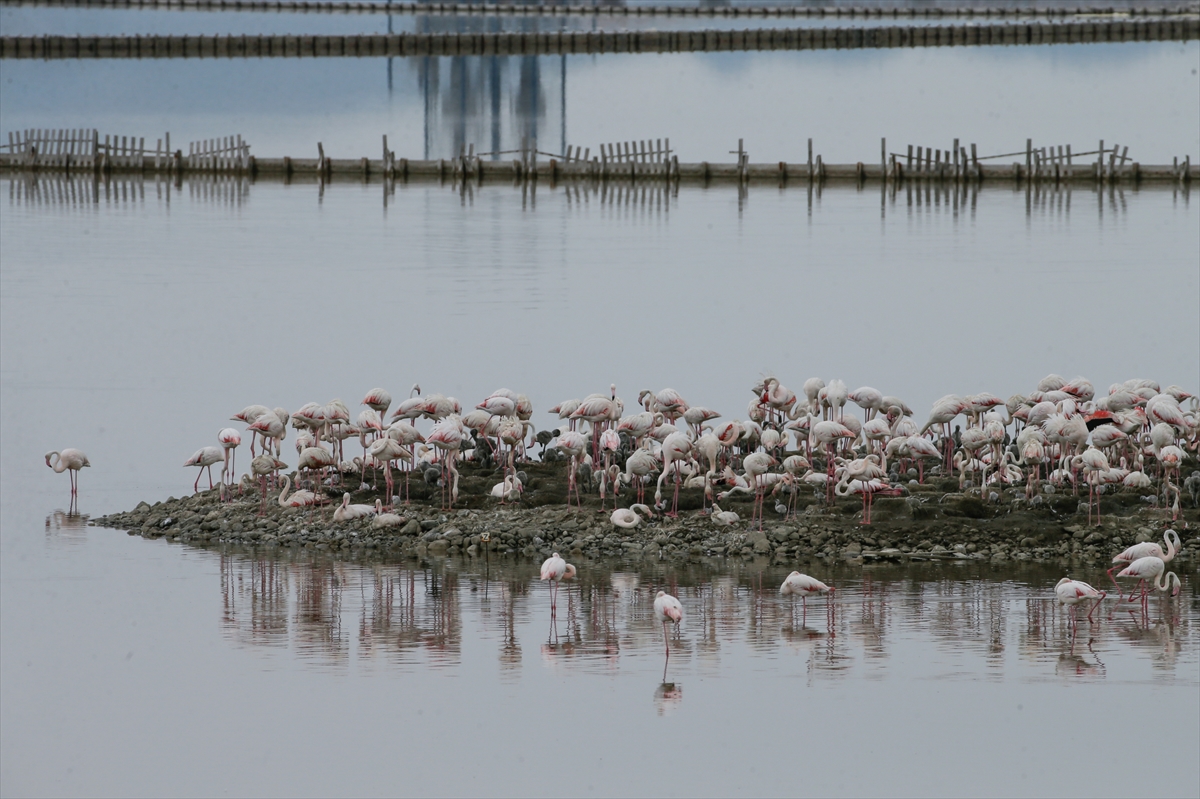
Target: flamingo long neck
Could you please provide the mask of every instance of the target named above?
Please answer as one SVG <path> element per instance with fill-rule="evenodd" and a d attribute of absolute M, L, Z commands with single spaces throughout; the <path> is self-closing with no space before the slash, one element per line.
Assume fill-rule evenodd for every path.
<path fill-rule="evenodd" d="M 279 505 L 286 508 L 287 506 L 286 500 L 291 486 L 290 479 L 290 475 L 285 475 L 282 489 L 278 499 Z"/>
<path fill-rule="evenodd" d="M 1158 576 L 1154 582 L 1154 587 L 1159 591 L 1166 591 L 1172 586 L 1172 579 L 1177 585 L 1179 582 L 1179 577 L 1173 572 L 1168 572 L 1164 570 Z"/>
<path fill-rule="evenodd" d="M 1179 541 L 1177 534 L 1172 530 L 1167 530 L 1164 535 L 1164 540 L 1166 544 L 1167 554 L 1163 561 L 1168 561 L 1172 560 L 1178 551 Z"/>
<path fill-rule="evenodd" d="M 51 454 L 51 461 L 52 459 L 51 468 L 57 473 L 61 473 L 66 470 L 67 467 L 64 461 L 63 461 L 59 452 L 56 451 Z"/>

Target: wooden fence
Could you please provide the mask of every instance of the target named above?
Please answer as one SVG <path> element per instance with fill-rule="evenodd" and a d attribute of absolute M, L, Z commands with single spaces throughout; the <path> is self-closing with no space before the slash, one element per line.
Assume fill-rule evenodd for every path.
<path fill-rule="evenodd" d="M 186 165 L 189 171 L 238 172 L 247 170 L 249 163 L 249 144 L 244 142 L 241 135 L 211 139 L 206 139 L 189 143 Z"/>

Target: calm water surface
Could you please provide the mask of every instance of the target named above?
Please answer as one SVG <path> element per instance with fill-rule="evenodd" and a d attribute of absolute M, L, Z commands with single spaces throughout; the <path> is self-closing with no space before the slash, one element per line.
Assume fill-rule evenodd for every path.
<path fill-rule="evenodd" d="M 249 402 L 290 407 L 340 396 L 352 405 L 375 384 L 401 396 L 412 382 L 474 402 L 502 384 L 529 394 L 540 426 L 551 403 L 616 384 L 623 397 L 668 385 L 730 417 L 742 416 L 751 383 L 770 370 L 794 387 L 814 373 L 903 395 L 919 414 L 945 392 L 1026 392 L 1046 372 L 1084 373 L 1100 386 L 1135 375 L 1200 386 L 1196 204 L 1188 194 L 1169 190 L 1030 192 L 997 187 L 973 193 L 790 188 L 643 190 L 338 184 L 86 182 L 0 182 L 0 432 L 0 630 L 0 788 L 5 795 L 584 794 L 1127 795 L 1146 792 L 1147 772 L 1133 758 L 1152 757 L 1155 795 L 1196 795 L 1200 671 L 1194 567 L 1183 563 L 1184 593 L 1153 606 L 1149 619 L 1105 612 L 1073 648 L 1051 590 L 1065 566 L 863 568 L 797 563 L 840 586 L 832 622 L 818 601 L 801 620 L 775 593 L 788 568 L 735 563 L 686 570 L 650 564 L 583 563 L 551 629 L 547 594 L 532 562 L 346 563 L 197 550 L 74 525 L 53 512 L 66 504 L 66 478 L 44 468 L 43 452 L 81 446 L 95 465 L 81 476 L 81 510 L 95 515 L 186 492 L 194 474 L 178 465 Z M 659 586 L 677 591 L 687 608 L 663 686 L 662 638 L 648 605 Z M 1132 317 L 1147 334 L 1121 335 L 1105 321 Z M 1076 565 L 1071 575 L 1099 583 L 1104 573 Z"/>
<path fill-rule="evenodd" d="M 1077 45 L 786 52 L 509 57 L 0 61 L 0 133 L 27 128 L 97 128 L 101 134 L 145 137 L 150 146 L 170 131 L 173 150 L 203 138 L 242 134 L 257 156 L 316 158 L 318 141 L 335 158 L 381 157 L 382 135 L 400 158 L 452 158 L 470 144 L 481 154 L 511 150 L 533 138 L 544 152 L 562 153 L 567 145 L 588 147 L 594 155 L 602 142 L 668 138 L 682 161 L 732 162 L 740 138 L 754 162 L 806 161 L 808 137 L 827 163 L 878 162 L 881 136 L 895 153 L 906 153 L 907 145 L 949 149 L 956 137 L 983 156 L 1024 151 L 1027 137 L 1037 146 L 1071 145 L 1075 153 L 1095 150 L 1100 140 L 1129 147 L 1130 158 L 1145 164 L 1168 164 L 1187 155 L 1200 163 L 1200 41 Z M 0 20 L 22 32 L 53 32 L 51 24 L 17 24 L 6 16 L 54 9 L 0 9 Z M 325 25 L 378 18 L 304 15 Z M 180 21 L 190 15 L 164 12 L 167 19 Z M 90 18 L 72 9 L 71 20 Z M 231 15 L 198 15 L 218 21 Z M 232 15 L 237 22 L 255 15 Z"/>

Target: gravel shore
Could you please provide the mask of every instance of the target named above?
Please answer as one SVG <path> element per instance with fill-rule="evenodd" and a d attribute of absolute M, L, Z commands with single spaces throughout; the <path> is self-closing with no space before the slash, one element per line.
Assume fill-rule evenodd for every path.
<path fill-rule="evenodd" d="M 557 551 L 572 558 L 629 557 L 684 561 L 716 557 L 768 557 L 781 561 L 799 558 L 833 558 L 855 560 L 1041 560 L 1066 558 L 1100 562 L 1136 542 L 1160 539 L 1167 526 L 1175 528 L 1183 542 L 1185 559 L 1200 546 L 1200 512 L 1188 506 L 1175 523 L 1141 491 L 1122 489 L 1103 497 L 1101 526 L 1087 526 L 1086 499 L 1067 493 L 1046 495 L 1034 506 L 1025 503 L 1023 489 L 1007 491 L 998 501 L 984 502 L 976 494 L 959 492 L 958 481 L 932 479 L 922 485 L 910 483 L 906 496 L 875 499 L 871 525 L 861 525 L 861 499 L 839 498 L 827 505 L 808 488 L 798 493 L 794 517 L 776 513 L 770 497 L 761 531 L 749 523 L 750 500 L 728 501 L 721 507 L 741 513 L 742 522 L 721 526 L 699 511 L 703 497 L 699 488 L 681 491 L 679 519 L 653 519 L 629 530 L 614 526 L 595 495 L 585 495 L 583 510 L 566 507 L 565 466 L 535 463 L 524 466 L 528 478 L 522 502 L 503 506 L 487 494 L 500 475 L 489 469 L 464 467 L 458 507 L 451 511 L 438 510 L 438 490 L 417 479 L 411 482 L 411 504 L 396 506 L 402 523 L 382 528 L 369 519 L 335 524 L 330 518 L 344 488 L 324 487 L 330 503 L 319 509 L 283 509 L 275 500 L 279 491 L 270 489 L 264 515 L 259 516 L 259 496 L 246 494 L 223 503 L 215 490 L 153 503 L 143 502 L 131 511 L 92 519 L 96 525 L 125 529 L 134 534 L 203 546 L 232 543 L 255 547 L 304 547 L 360 558 L 371 554 L 419 558 L 448 555 L 484 556 L 483 546 L 500 555 L 538 559 Z M 346 479 L 355 503 L 371 504 L 382 495 L 354 476 Z M 632 492 L 626 488 L 617 502 L 628 507 Z"/>

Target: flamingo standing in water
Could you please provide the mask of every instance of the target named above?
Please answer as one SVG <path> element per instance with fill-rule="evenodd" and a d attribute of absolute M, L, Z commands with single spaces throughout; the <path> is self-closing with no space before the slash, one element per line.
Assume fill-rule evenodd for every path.
<path fill-rule="evenodd" d="M 211 475 L 211 466 L 225 459 L 225 451 L 220 447 L 210 446 L 199 449 L 188 459 L 184 462 L 183 467 L 200 466 L 194 486 L 194 493 L 198 491 L 198 483 L 203 472 L 207 467 L 210 483 L 210 491 L 213 487 Z"/>
<path fill-rule="evenodd" d="M 86 455 L 80 450 L 72 448 L 67 448 L 61 451 L 51 451 L 45 455 L 46 465 L 58 473 L 69 470 L 69 475 L 71 487 L 71 501 L 72 507 L 77 499 L 77 485 L 78 473 L 81 468 L 90 467 L 90 463 Z"/>
<path fill-rule="evenodd" d="M 556 607 L 558 586 L 561 581 L 572 579 L 576 576 L 576 568 L 567 562 L 555 551 L 551 557 L 545 560 L 541 566 L 540 573 L 540 581 L 549 581 L 551 600 L 551 613 L 553 618 L 556 613 Z"/>
<path fill-rule="evenodd" d="M 1138 578 L 1143 614 L 1148 614 L 1148 595 L 1147 580 L 1152 588 L 1159 591 L 1166 591 L 1174 581 L 1174 589 L 1170 595 L 1174 596 L 1179 593 L 1181 585 L 1178 576 L 1173 572 L 1165 572 L 1166 566 L 1164 561 L 1157 557 L 1150 556 L 1137 559 L 1127 567 L 1115 576 L 1120 577 L 1131 577 Z M 1131 591 L 1130 602 L 1134 601 L 1134 596 Z"/>
<path fill-rule="evenodd" d="M 669 640 L 667 630 L 668 621 L 677 625 L 682 621 L 683 610 L 680 601 L 675 597 L 660 590 L 656 595 L 653 606 L 656 619 L 662 623 L 666 658 L 669 660 Z M 664 663 L 664 681 L 666 667 Z"/>
<path fill-rule="evenodd" d="M 780 594 L 786 596 L 801 596 L 803 613 L 802 626 L 806 621 L 806 600 L 808 595 L 823 594 L 827 595 L 827 612 L 832 613 L 832 594 L 836 589 L 814 578 L 794 570 L 784 581 L 780 589 Z M 794 611 L 794 598 L 793 600 L 793 613 Z"/>
<path fill-rule="evenodd" d="M 1106 596 L 1105 592 L 1099 591 L 1086 582 L 1074 580 L 1068 577 L 1064 577 L 1057 584 L 1055 590 L 1058 601 L 1069 608 L 1073 644 L 1077 629 L 1077 604 L 1085 600 L 1096 599 L 1095 603 L 1088 609 L 1087 619 L 1091 622 L 1093 613 Z"/>
<path fill-rule="evenodd" d="M 1113 577 L 1113 573 L 1116 569 L 1126 566 L 1143 557 L 1157 557 L 1166 563 L 1172 560 L 1180 548 L 1180 541 L 1176 532 L 1172 529 L 1167 529 L 1164 533 L 1164 542 L 1167 548 L 1165 553 L 1160 545 L 1154 542 L 1143 542 L 1131 546 L 1112 559 L 1113 567 L 1106 571 L 1108 575 L 1118 589 L 1119 596 L 1123 597 L 1123 592 L 1120 586 Z"/>

